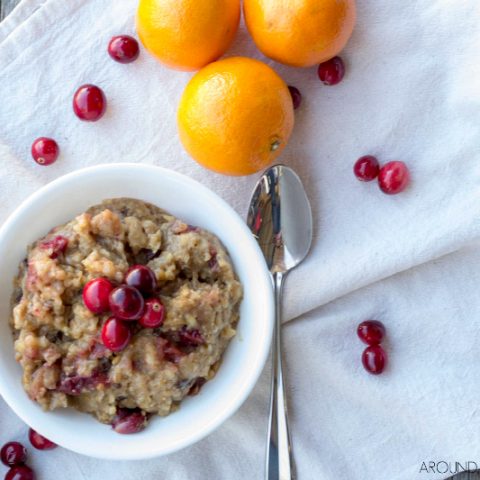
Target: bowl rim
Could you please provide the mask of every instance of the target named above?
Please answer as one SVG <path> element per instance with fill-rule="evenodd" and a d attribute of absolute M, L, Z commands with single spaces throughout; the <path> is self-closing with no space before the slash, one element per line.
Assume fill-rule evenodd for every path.
<path fill-rule="evenodd" d="M 114 447 L 101 452 L 90 448 L 84 448 L 60 441 L 54 427 L 45 435 L 70 450 L 85 455 L 108 460 L 138 460 L 154 458 L 178 451 L 199 441 L 214 431 L 237 411 L 251 393 L 259 379 L 269 355 L 273 332 L 274 322 L 274 306 L 273 285 L 261 250 L 246 223 L 228 203 L 212 190 L 191 177 L 167 168 L 150 164 L 134 163 L 108 163 L 79 169 L 59 177 L 43 186 L 23 200 L 0 226 L 0 247 L 19 217 L 23 215 L 41 198 L 50 192 L 60 188 L 72 181 L 83 180 L 93 174 L 103 172 L 134 169 L 143 170 L 146 175 L 150 172 L 162 173 L 166 176 L 195 190 L 199 191 L 220 208 L 227 213 L 231 220 L 246 233 L 245 239 L 250 242 L 253 252 L 259 261 L 258 275 L 268 287 L 264 289 L 266 294 L 263 300 L 266 312 L 265 316 L 266 322 L 265 328 L 267 335 L 257 356 L 255 364 L 251 365 L 250 379 L 242 390 L 234 397 L 229 400 L 229 407 L 217 412 L 203 429 L 168 446 L 153 446 L 150 450 L 140 452 L 135 448 L 129 456 L 121 448 L 117 454 Z M 43 428 L 47 422 L 39 421 L 15 402 L 15 392 L 11 392 L 7 389 L 0 371 L 0 394 L 9 406 L 27 425 L 42 433 Z"/>

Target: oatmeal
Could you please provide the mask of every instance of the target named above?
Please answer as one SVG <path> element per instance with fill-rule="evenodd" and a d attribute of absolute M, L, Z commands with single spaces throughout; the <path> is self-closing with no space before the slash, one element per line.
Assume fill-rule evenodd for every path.
<path fill-rule="evenodd" d="M 47 410 L 70 407 L 92 414 L 101 422 L 111 424 L 119 433 L 130 433 L 142 429 L 151 415 L 165 416 L 176 409 L 185 396 L 198 393 L 203 384 L 214 376 L 224 351 L 235 332 L 242 292 L 227 252 L 216 236 L 200 228 L 191 226 L 152 205 L 133 199 L 112 199 L 93 207 L 65 225 L 54 228 L 49 234 L 32 245 L 15 281 L 11 322 L 16 356 L 23 369 L 23 385 L 29 397 Z"/>

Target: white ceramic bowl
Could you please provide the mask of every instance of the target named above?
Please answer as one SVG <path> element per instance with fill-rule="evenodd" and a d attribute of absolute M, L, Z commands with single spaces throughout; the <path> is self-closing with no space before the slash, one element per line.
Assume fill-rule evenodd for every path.
<path fill-rule="evenodd" d="M 254 387 L 267 358 L 273 326 L 273 305 L 272 286 L 260 249 L 244 222 L 231 207 L 210 190 L 190 178 L 163 168 L 138 164 L 108 164 L 80 170 L 62 177 L 47 185 L 23 202 L 0 229 L 0 269 L 1 273 L 0 304 L 0 393 L 9 405 L 27 424 L 61 446 L 85 455 L 108 459 L 143 459 L 170 453 L 193 443 L 210 433 L 238 409 Z M 53 412 L 43 412 L 39 406 L 28 398 L 21 385 L 21 369 L 14 359 L 13 343 L 8 323 L 13 279 L 17 272 L 18 264 L 25 256 L 28 245 L 48 232 L 52 227 L 65 223 L 92 205 L 112 197 L 132 197 L 153 203 L 190 223 L 206 228 L 218 236 L 229 251 L 235 268 L 244 288 L 238 332 L 227 349 L 221 366 L 215 378 L 204 386 L 198 396 L 185 399 L 178 411 L 165 418 L 154 417 L 144 431 L 133 435 L 119 435 L 108 426 L 101 424 L 89 415 L 66 409 Z"/>

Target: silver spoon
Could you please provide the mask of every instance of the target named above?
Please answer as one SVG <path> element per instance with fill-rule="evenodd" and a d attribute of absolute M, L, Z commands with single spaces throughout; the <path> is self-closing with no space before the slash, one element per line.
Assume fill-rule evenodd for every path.
<path fill-rule="evenodd" d="M 283 281 L 288 272 L 302 262 L 310 248 L 312 237 L 312 217 L 311 208 L 300 178 L 291 168 L 281 165 L 276 165 L 267 170 L 259 180 L 253 193 L 249 209 L 247 221 L 249 227 L 256 238 L 262 250 L 272 277 L 275 296 L 276 314 L 272 350 L 272 377 L 265 479 L 270 480 L 292 480 L 296 478 L 289 430 L 286 400 L 284 390 L 284 378 L 282 368 L 281 343 L 281 306 Z"/>

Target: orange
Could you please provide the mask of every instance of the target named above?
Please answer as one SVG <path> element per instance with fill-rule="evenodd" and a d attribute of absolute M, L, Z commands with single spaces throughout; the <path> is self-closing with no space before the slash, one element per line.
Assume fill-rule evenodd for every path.
<path fill-rule="evenodd" d="M 244 0 L 244 12 L 246 24 L 258 48 L 267 56 L 279 62 L 296 67 L 307 67 L 324 62 L 335 56 L 344 48 L 352 33 L 356 19 L 356 11 L 355 0 Z"/>
<path fill-rule="evenodd" d="M 220 173 L 230 175 L 246 175 L 254 173 L 270 165 L 286 146 L 294 125 L 293 102 L 287 86 L 281 78 L 268 66 L 260 61 L 242 57 L 234 57 L 212 63 L 196 74 L 191 80 L 184 91 L 178 110 L 178 125 L 181 142 L 192 157 L 203 166 Z"/>
<path fill-rule="evenodd" d="M 136 26 L 139 37 L 145 48 L 163 63 L 172 68 L 189 71 L 197 70 L 223 55 L 232 42 L 237 31 L 241 12 L 240 0 L 140 0 L 137 13 Z"/>

